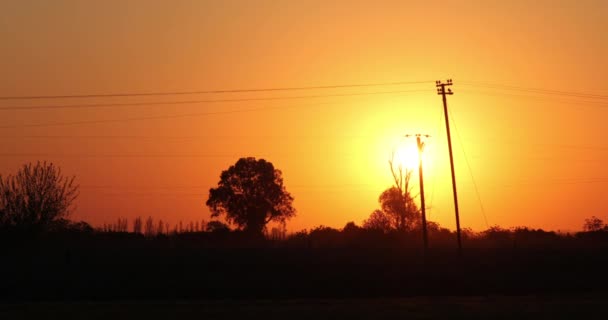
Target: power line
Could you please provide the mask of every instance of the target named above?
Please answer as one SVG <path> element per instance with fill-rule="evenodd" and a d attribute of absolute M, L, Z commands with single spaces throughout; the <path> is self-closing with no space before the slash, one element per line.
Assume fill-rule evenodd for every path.
<path fill-rule="evenodd" d="M 177 101 L 145 102 L 123 103 L 82 104 L 74 105 L 50 105 L 28 106 L 19 106 L 0 107 L 0 111 L 15 110 L 19 111 L 32 110 L 57 109 L 78 109 L 101 108 L 123 107 L 130 106 L 141 106 L 164 105 L 196 104 L 207 103 L 243 102 L 260 101 L 288 100 L 291 99 L 308 99 L 315 98 L 336 97 L 355 96 L 392 94 L 418 92 L 423 92 L 428 90 L 419 89 L 421 90 L 405 90 L 391 91 L 365 92 L 334 94 L 314 95 L 292 96 L 272 97 L 250 98 L 222 99 L 195 100 Z"/>
<path fill-rule="evenodd" d="M 97 185 L 85 184 L 80 186 L 80 188 L 87 189 L 122 189 L 151 190 L 155 189 L 164 190 L 200 189 L 207 188 L 210 186 L 206 185 L 159 185 L 155 186 L 147 185 L 131 185 Z M 514 183 L 501 185 L 501 184 L 493 185 L 496 187 L 514 187 L 526 185 L 560 185 L 577 184 L 600 183 L 608 183 L 608 178 L 603 178 L 583 179 L 578 178 L 574 179 L 557 179 L 538 181 L 521 181 Z M 352 188 L 371 187 L 375 186 L 374 184 L 364 183 L 342 183 L 340 184 L 291 184 L 287 187 L 290 189 L 309 189 L 344 188 Z"/>
<path fill-rule="evenodd" d="M 7 139 L 125 139 L 138 139 L 153 140 L 157 139 L 170 140 L 186 140 L 209 139 L 311 139 L 326 140 L 330 138 L 341 139 L 375 139 L 374 135 L 330 135 L 325 135 L 2 135 L 0 138 Z M 462 140 L 474 143 L 488 143 L 506 145 L 513 144 L 531 146 L 538 146 L 556 148 L 581 150 L 608 151 L 608 147 L 600 146 L 565 144 L 542 143 L 528 142 L 521 142 L 505 140 L 485 139 L 481 140 Z M 442 114 L 439 121 L 444 119 Z M 437 132 L 441 131 L 438 128 Z"/>
<path fill-rule="evenodd" d="M 158 186 L 142 185 L 138 186 L 104 185 L 89 185 L 85 184 L 80 186 L 80 188 L 89 189 L 123 189 L 154 190 L 154 189 L 165 190 L 197 189 L 209 188 L 209 185 L 164 185 Z M 365 183 L 343 183 L 341 184 L 290 184 L 287 189 L 306 189 L 317 188 L 321 189 L 328 188 L 355 188 L 375 186 L 373 184 Z"/>
<path fill-rule="evenodd" d="M 0 138 L 21 139 L 126 139 L 141 139 L 152 140 L 156 139 L 175 140 L 217 139 L 313 139 L 326 140 L 330 138 L 341 139 L 373 139 L 375 136 L 367 135 L 265 135 L 261 136 L 257 135 L 187 135 L 179 136 L 143 135 L 25 135 L 21 136 L 17 135 L 2 135 Z"/>
<path fill-rule="evenodd" d="M 460 134 L 456 124 L 456 122 L 453 114 L 450 110 L 449 115 L 451 116 L 454 126 L 461 148 L 470 175 L 479 204 L 486 226 L 489 228 L 487 217 L 485 211 L 479 192 L 477 184 L 474 177 L 468 157 L 464 148 Z"/>
<path fill-rule="evenodd" d="M 579 92 L 558 90 L 517 86 L 500 84 L 478 81 L 461 81 L 465 85 L 498 89 L 518 91 L 534 93 L 550 95 L 556 95 L 576 97 L 595 99 L 608 99 L 608 95 L 592 93 L 584 92 Z"/>
<path fill-rule="evenodd" d="M 81 185 L 78 187 L 85 189 L 141 189 L 145 190 L 156 189 L 170 190 L 183 189 L 198 189 L 207 188 L 210 186 L 198 185 L 194 185 L 186 186 L 188 185 L 177 186 L 179 185 L 171 186 L 151 186 L 147 185 L 139 186 L 130 186 L 108 185 Z"/>
<path fill-rule="evenodd" d="M 8 125 L 0 126 L 0 129 L 17 128 L 39 127 L 60 126 L 85 125 L 90 124 L 98 124 L 135 121 L 152 120 L 157 120 L 194 117 L 214 115 L 230 114 L 259 111 L 268 110 L 273 110 L 295 108 L 320 106 L 332 103 L 318 103 L 309 105 L 289 106 L 264 107 L 245 109 L 218 111 L 202 112 L 171 115 L 139 117 L 115 119 L 95 120 L 88 120 L 68 122 L 43 123 L 37 124 Z"/>
<path fill-rule="evenodd" d="M 79 94 L 57 95 L 34 95 L 12 96 L 0 96 L 0 100 L 31 100 L 54 99 L 89 98 L 128 97 L 159 96 L 184 95 L 209 94 L 236 93 L 271 92 L 284 91 L 296 91 L 326 89 L 355 88 L 369 87 L 392 86 L 433 83 L 432 79 L 424 81 L 407 81 L 387 82 L 356 84 L 343 84 L 319 86 L 283 87 L 240 89 L 205 90 L 191 91 L 150 92 L 124 92 L 97 94 Z M 544 94 L 557 95 L 598 99 L 608 99 L 608 95 L 595 93 L 558 90 L 519 86 L 481 81 L 470 81 L 460 81 L 464 85 L 505 90 L 510 90 Z"/>
<path fill-rule="evenodd" d="M 96 195 L 109 196 L 178 196 L 199 197 L 204 196 L 205 193 L 184 192 L 150 191 L 145 191 L 153 189 L 164 190 L 195 189 L 206 189 L 210 186 L 182 186 L 176 187 L 172 186 L 162 187 L 154 187 L 150 188 L 136 187 L 108 186 L 86 186 L 79 186 L 84 189 L 138 189 L 144 191 L 134 191 L 130 190 L 113 192 L 104 192 L 96 193 Z M 346 185 L 326 186 L 322 185 L 314 186 L 313 185 L 307 186 L 290 185 L 287 189 L 300 189 L 300 192 L 306 192 L 307 189 L 325 190 L 330 189 L 349 189 L 347 190 L 360 189 L 369 185 L 360 184 L 362 185 Z M 538 185 L 566 185 L 583 184 L 608 183 L 608 180 L 582 180 L 580 181 L 563 182 L 553 183 L 539 182 Z M 522 185 L 536 185 L 532 183 L 526 183 L 524 184 L 496 185 L 493 187 L 501 187 L 505 188 L 518 187 Z M 487 220 L 485 225 L 488 227 Z"/>
<path fill-rule="evenodd" d="M 432 176 L 431 181 L 431 193 L 430 197 L 429 214 L 429 221 L 431 218 L 431 211 L 433 208 L 433 204 L 435 192 L 435 183 L 437 175 L 436 170 L 432 170 L 431 172 Z M 436 136 L 439 137 L 441 136 L 441 130 L 442 126 L 441 126 L 443 118 L 443 111 L 440 112 L 440 114 L 436 132 Z M 439 138 L 435 144 L 435 150 L 438 150 Z"/>
<path fill-rule="evenodd" d="M 48 153 L 0 153 L 0 157 L 48 157 L 71 158 L 227 158 L 240 157 L 243 155 L 233 154 L 165 154 L 159 153 L 155 154 L 149 153 L 143 154 L 122 154 L 118 153 L 110 154 L 96 154 L 76 153 L 70 154 Z M 260 155 L 249 155 L 252 156 L 257 157 Z"/>
<path fill-rule="evenodd" d="M 95 195 L 108 196 L 119 196 L 117 197 L 124 196 L 132 197 L 143 196 L 161 196 L 174 197 L 178 196 L 191 197 L 202 197 L 205 195 L 202 193 L 187 193 L 165 192 L 137 192 L 128 191 L 124 192 L 104 192 L 98 193 Z"/>
<path fill-rule="evenodd" d="M 354 84 L 344 84 L 320 86 L 285 87 L 264 88 L 242 89 L 209 90 L 189 91 L 157 92 L 126 92 L 99 94 L 82 94 L 60 95 L 41 95 L 19 96 L 0 96 L 0 100 L 24 100 L 47 99 L 86 98 L 128 97 L 155 96 L 183 95 L 206 94 L 237 93 L 260 92 L 283 91 L 309 90 L 324 89 L 354 88 L 365 87 L 392 86 L 417 84 L 432 83 L 430 79 L 429 81 L 408 81 L 390 82 L 376 83 Z"/>
<path fill-rule="evenodd" d="M 153 120 L 194 117 L 212 115 L 229 114 L 268 110 L 273 110 L 295 108 L 317 106 L 332 104 L 331 102 L 322 102 L 314 104 L 295 106 L 286 106 L 264 107 L 245 109 L 191 113 L 175 115 L 137 117 L 117 119 L 95 120 L 88 120 L 68 122 L 43 123 L 37 124 L 7 125 L 0 126 L 0 129 L 32 127 L 64 126 L 108 123 L 137 121 L 146 120 Z M 358 93 L 335 95 L 325 95 L 326 97 L 331 96 L 343 96 L 366 95 L 387 94 L 391 94 L 411 92 L 421 92 L 427 90 L 405 90 L 403 91 L 377 92 L 365 93 Z M 125 106 L 132 105 L 145 105 L 145 103 L 128 104 L 94 105 L 85 105 L 85 107 Z M 155 103 L 158 104 L 187 103 L 197 103 L 194 101 L 188 102 L 167 102 Z M 61 107 L 63 106 L 37 106 L 37 108 L 54 108 Z M 303 95 L 299 97 L 282 97 L 276 99 L 306 98 Z M 265 100 L 263 97 L 259 100 Z M 10 110 L 8 109 L 0 109 L 1 110 Z"/>
<path fill-rule="evenodd" d="M 176 196 L 199 197 L 203 196 L 210 186 L 134 186 L 121 186 L 99 185 L 83 185 L 79 187 L 85 189 L 94 189 L 103 190 L 96 195 L 111 196 L 128 196 Z M 333 184 L 329 185 L 290 185 L 287 189 L 294 190 L 302 190 L 301 193 L 311 189 L 322 190 L 358 190 L 365 189 L 371 186 L 370 184 Z M 173 192 L 169 190 L 183 190 L 187 189 L 205 189 L 198 193 L 185 191 L 181 192 Z M 121 190 L 112 192 L 103 191 L 104 189 Z"/>
<path fill-rule="evenodd" d="M 564 161 L 564 165 L 566 162 L 570 164 L 574 162 L 581 163 L 579 162 L 587 163 L 591 163 L 595 162 L 600 163 L 604 163 L 607 161 L 599 157 L 587 158 L 567 158 L 557 155 L 559 156 L 522 156 L 512 157 L 511 159 L 525 160 L 528 161 L 528 165 L 532 164 L 529 162 L 536 161 L 540 162 L 541 166 L 545 162 L 549 162 L 555 165 L 560 160 Z M 484 157 L 477 155 L 472 158 L 483 159 Z"/>
<path fill-rule="evenodd" d="M 604 146 L 581 145 L 569 144 L 540 143 L 537 142 L 525 141 L 503 140 L 501 139 L 488 139 L 473 140 L 467 139 L 466 141 L 477 144 L 484 143 L 498 144 L 507 145 L 511 145 L 515 144 L 519 146 L 524 145 L 530 146 L 545 147 L 557 148 L 570 149 L 589 150 L 604 151 L 608 151 L 608 147 Z"/>
<path fill-rule="evenodd" d="M 583 105 L 584 107 L 601 108 L 608 108 L 608 101 L 601 101 L 603 100 L 594 101 L 574 99 L 570 98 L 566 99 L 558 97 L 542 96 L 533 95 L 527 94 L 523 94 L 500 92 L 493 92 L 474 90 L 469 91 L 470 90 L 462 90 L 463 93 L 469 93 L 486 95 L 495 96 L 501 96 L 523 98 L 535 100 L 540 100 L 545 101 L 549 99 L 555 101 L 566 104 L 571 105 L 574 103 L 578 105 Z"/>
<path fill-rule="evenodd" d="M 245 156 L 260 158 L 270 155 L 278 157 L 291 156 L 298 154 L 305 154 L 304 152 L 300 153 L 295 153 L 291 152 L 289 153 L 252 154 L 228 154 L 187 154 L 153 153 L 134 153 L 130 154 L 124 153 L 109 153 L 105 154 L 83 153 L 4 153 L 0 153 L 0 157 L 36 157 L 40 158 L 45 157 L 68 158 L 239 158 Z M 353 157 L 357 155 L 353 153 L 335 153 L 335 155 L 339 155 L 347 157 Z"/>
<path fill-rule="evenodd" d="M 608 183 L 608 179 L 587 179 L 585 180 L 572 180 L 568 181 L 566 180 L 562 181 L 556 180 L 558 181 L 532 181 L 513 183 L 509 184 L 497 185 L 491 185 L 487 187 L 502 188 L 516 188 L 524 186 L 542 186 L 545 188 L 552 186 L 565 185 L 591 184 L 597 184 L 597 183 L 601 184 Z"/>

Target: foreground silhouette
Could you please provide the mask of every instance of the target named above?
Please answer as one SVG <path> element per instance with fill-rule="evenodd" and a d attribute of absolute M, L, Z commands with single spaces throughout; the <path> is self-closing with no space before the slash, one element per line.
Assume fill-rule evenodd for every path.
<path fill-rule="evenodd" d="M 263 159 L 249 158 L 240 158 L 237 163 L 221 173 L 220 180 L 217 188 L 210 189 L 207 203 L 212 213 L 212 217 L 218 217 L 224 215 L 229 223 L 232 223 L 252 234 L 262 235 L 263 230 L 269 222 L 285 223 L 285 221 L 295 216 L 296 211 L 292 206 L 293 198 L 283 184 L 282 172 L 274 168 L 273 164 Z"/>
<path fill-rule="evenodd" d="M 78 195 L 78 185 L 74 184 L 75 177 L 64 177 L 60 168 L 46 162 L 38 162 L 35 164 L 29 163 L 22 166 L 15 175 L 0 176 L 0 229 L 20 229 L 32 232 L 42 232 L 66 228 L 69 223 L 67 219 L 74 201 Z"/>
<path fill-rule="evenodd" d="M 71 302 L 61 301 L 23 304 L 10 304 L 0 309 L 0 316 L 4 319 L 104 319 L 120 320 L 143 319 L 149 320 L 162 319 L 243 319 L 257 318 L 285 320 L 286 319 L 302 320 L 317 319 L 490 319 L 570 319 L 608 319 L 608 310 L 605 305 L 605 296 L 575 295 L 500 296 L 446 297 L 414 297 L 367 299 L 306 299 L 284 300 L 249 299 L 228 300 L 144 301 L 97 302 L 93 301 Z"/>
<path fill-rule="evenodd" d="M 547 294 L 608 294 L 608 279 L 603 275 L 608 267 L 608 232 L 603 230 L 577 233 L 572 235 L 521 228 L 508 230 L 496 227 L 477 234 L 466 232 L 464 257 L 459 258 L 455 249 L 453 233 L 448 230 L 435 230 L 429 234 L 432 246 L 427 255 L 423 255 L 418 231 L 385 233 L 379 230 L 365 229 L 349 223 L 341 230 L 325 227 L 299 232 L 279 241 L 253 237 L 249 233 L 218 228 L 211 232 L 190 232 L 162 234 L 147 237 L 140 233 L 108 232 L 81 230 L 50 232 L 33 239 L 2 232 L 0 299 L 5 300 L 108 299 L 274 298 L 380 297 L 508 294 L 512 295 Z"/>
<path fill-rule="evenodd" d="M 496 226 L 482 232 L 463 230 L 464 256 L 457 255 L 454 232 L 432 222 L 428 224 L 430 250 L 423 252 L 419 214 L 406 187 L 389 189 L 379 197 L 381 210 L 374 212 L 361 228 L 351 221 L 341 229 L 321 226 L 287 235 L 284 222 L 296 213 L 291 204 L 293 199 L 283 185 L 280 171 L 264 160 L 244 158 L 222 173 L 218 188 L 211 189 L 208 203 L 215 216 L 223 216 L 231 225 L 215 220 L 180 223 L 172 228 L 161 220 L 136 218 L 131 225 L 124 217 L 97 230 L 86 223 L 68 221 L 66 212 L 78 188 L 44 164 L 31 172 L 47 172 L 55 183 L 41 185 L 48 186 L 30 194 L 35 201 L 48 190 L 58 190 L 60 206 L 54 206 L 52 211 L 37 209 L 19 211 L 16 204 L 25 203 L 30 207 L 38 202 L 22 202 L 20 196 L 10 196 L 2 204 L 2 221 L 19 221 L 0 225 L 0 300 L 9 301 L 185 299 L 340 298 L 373 298 L 377 297 L 562 294 L 608 295 L 608 278 L 604 276 L 608 266 L 608 229 L 601 219 L 593 217 L 585 221 L 582 232 L 570 234 L 524 228 L 506 229 Z M 45 213 L 42 220 L 7 219 L 16 212 Z M 268 221 L 280 222 L 268 233 Z M 410 210 L 400 210 L 407 205 Z"/>

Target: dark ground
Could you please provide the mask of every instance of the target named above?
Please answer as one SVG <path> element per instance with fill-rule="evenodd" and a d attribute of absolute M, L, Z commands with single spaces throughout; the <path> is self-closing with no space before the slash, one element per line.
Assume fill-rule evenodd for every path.
<path fill-rule="evenodd" d="M 425 260 L 420 251 L 400 249 L 367 249 L 345 248 L 325 249 L 247 248 L 235 249 L 160 248 L 125 248 L 74 249 L 42 248 L 38 250 L 3 252 L 0 267 L 0 301 L 97 300 L 142 300 L 237 299 L 295 299 L 362 298 L 419 296 L 461 296 L 562 294 L 608 294 L 608 249 L 467 249 L 460 259 L 453 250 L 431 250 Z"/>
<path fill-rule="evenodd" d="M 115 237 L 110 239 L 102 238 L 89 242 L 84 237 L 65 241 L 40 241 L 24 245 L 14 241 L 3 241 L 0 252 L 0 319 L 193 319 L 197 318 L 332 319 L 456 318 L 479 319 L 608 319 L 608 246 L 580 247 L 554 246 L 483 248 L 466 247 L 461 257 L 454 248 L 432 248 L 426 255 L 416 248 L 365 248 L 353 246 L 331 247 L 277 247 L 265 242 L 264 246 L 202 247 L 199 241 L 177 243 L 168 241 L 129 240 Z"/>
<path fill-rule="evenodd" d="M 110 319 L 114 320 L 131 319 L 266 319 L 536 319 L 608 319 L 607 296 L 593 295 L 560 296 L 550 295 L 541 296 L 497 296 L 475 297 L 424 297 L 356 299 L 252 300 L 191 300 L 169 301 L 71 302 L 17 303 L 0 305 L 0 319 Z"/>

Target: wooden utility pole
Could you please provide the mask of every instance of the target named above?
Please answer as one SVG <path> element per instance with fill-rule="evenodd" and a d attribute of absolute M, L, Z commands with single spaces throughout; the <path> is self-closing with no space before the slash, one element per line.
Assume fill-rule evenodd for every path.
<path fill-rule="evenodd" d="M 421 141 L 421 137 L 425 137 L 427 138 L 431 136 L 429 135 L 415 134 L 417 142 L 418 151 L 419 159 L 419 180 L 421 203 L 421 207 L 422 229 L 424 248 L 425 255 L 428 249 L 428 237 L 427 228 L 426 211 L 424 194 L 423 173 L 423 160 L 422 155 L 424 148 L 424 142 Z M 406 135 L 407 138 L 413 135 Z"/>
<path fill-rule="evenodd" d="M 452 80 L 448 79 L 446 83 L 442 83 L 441 81 L 436 81 L 436 85 L 438 93 L 438 95 L 442 95 L 444 114 L 446 124 L 446 128 L 448 143 L 450 161 L 452 182 L 453 192 L 455 211 L 457 234 L 458 250 L 459 255 L 462 255 L 461 230 L 460 229 L 459 210 L 457 192 L 455 176 L 454 164 L 450 131 L 449 120 L 449 116 L 447 106 L 447 100 L 446 95 L 452 95 L 453 93 L 450 88 L 445 88 L 453 85 Z"/>

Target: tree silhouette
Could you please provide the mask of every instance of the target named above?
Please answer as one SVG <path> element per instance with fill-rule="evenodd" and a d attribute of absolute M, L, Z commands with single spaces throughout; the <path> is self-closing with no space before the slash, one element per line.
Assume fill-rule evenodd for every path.
<path fill-rule="evenodd" d="M 367 229 L 372 229 L 381 230 L 386 233 L 392 230 L 397 230 L 406 231 L 411 230 L 420 225 L 419 219 L 420 214 L 411 192 L 410 180 L 412 175 L 412 171 L 405 168 L 400 164 L 395 165 L 394 158 L 394 151 L 392 156 L 388 163 L 395 184 L 381 193 L 378 200 L 382 210 L 376 210 L 371 213 L 369 218 L 363 222 L 363 227 Z"/>
<path fill-rule="evenodd" d="M 585 222 L 583 226 L 583 230 L 588 232 L 601 230 L 604 226 L 604 222 L 599 218 L 595 216 L 593 216 L 590 218 L 585 219 Z"/>
<path fill-rule="evenodd" d="M 25 164 L 16 174 L 5 177 L 0 176 L 0 226 L 26 228 L 32 230 L 45 230 L 55 226 L 65 225 L 65 220 L 69 215 L 72 205 L 78 194 L 78 185 L 74 184 L 75 177 L 64 177 L 60 169 L 51 163 L 43 162 L 38 162 L 34 164 Z"/>
<path fill-rule="evenodd" d="M 387 214 L 383 210 L 376 209 L 371 213 L 369 218 L 363 221 L 363 228 L 367 229 L 378 230 L 382 231 L 384 234 L 389 232 L 393 229 L 393 219 Z"/>
<path fill-rule="evenodd" d="M 220 222 L 222 221 L 212 220 L 206 224 L 206 231 L 209 232 L 225 232 L 230 231 L 230 230 L 229 226 L 224 223 Z"/>
<path fill-rule="evenodd" d="M 411 194 L 411 188 L 410 181 L 413 171 L 403 167 L 400 163 L 395 168 L 394 157 L 394 151 L 392 157 L 388 162 L 389 166 L 394 182 L 394 186 L 386 190 L 380 195 L 379 200 L 382 210 L 393 218 L 393 228 L 404 231 L 412 228 L 417 222 L 419 211 L 414 201 L 414 198 Z"/>
<path fill-rule="evenodd" d="M 151 237 L 155 236 L 155 233 L 156 229 L 155 229 L 153 220 L 151 216 L 150 216 L 146 219 L 144 227 L 144 235 L 147 237 Z"/>
<path fill-rule="evenodd" d="M 133 223 L 133 232 L 137 234 L 141 234 L 142 232 L 142 225 L 143 227 L 142 218 L 140 217 L 136 217 Z"/>
<path fill-rule="evenodd" d="M 419 216 L 419 211 L 413 199 L 408 192 L 403 193 L 398 187 L 391 187 L 382 192 L 378 200 L 382 210 L 385 214 L 391 218 L 391 225 L 393 229 L 400 230 L 411 230 L 417 224 Z"/>
<path fill-rule="evenodd" d="M 156 234 L 161 235 L 163 234 L 165 230 L 164 225 L 164 223 L 161 218 L 158 223 Z"/>
<path fill-rule="evenodd" d="M 217 217 L 225 214 L 228 222 L 236 224 L 240 228 L 252 233 L 261 235 L 267 223 L 271 221 L 282 223 L 295 215 L 295 210 L 292 206 L 293 198 L 285 188 L 281 171 L 274 168 L 273 164 L 263 159 L 256 160 L 254 157 L 240 158 L 237 163 L 221 173 L 217 188 L 210 189 L 209 197 L 206 203 L 212 213 L 212 217 Z"/>

